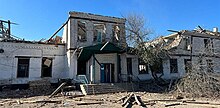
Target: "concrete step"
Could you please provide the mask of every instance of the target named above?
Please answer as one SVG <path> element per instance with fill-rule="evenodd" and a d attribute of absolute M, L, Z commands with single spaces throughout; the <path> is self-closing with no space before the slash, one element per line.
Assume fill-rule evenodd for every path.
<path fill-rule="evenodd" d="M 127 84 L 122 83 L 124 84 L 118 83 L 108 83 L 106 84 L 81 84 L 80 86 L 81 90 L 84 95 L 97 94 L 112 93 L 119 92 L 132 91 L 132 86 L 129 82 L 128 84 L 126 83 Z"/>

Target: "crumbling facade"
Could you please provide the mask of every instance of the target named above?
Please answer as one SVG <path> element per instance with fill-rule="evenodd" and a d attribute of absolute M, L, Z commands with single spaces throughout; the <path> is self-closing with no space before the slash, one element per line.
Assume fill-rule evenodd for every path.
<path fill-rule="evenodd" d="M 202 69 L 206 71 L 207 72 L 219 72 L 220 70 L 219 66 L 220 55 L 219 57 L 220 51 L 219 53 L 220 43 L 220 34 L 217 29 L 218 28 L 214 28 L 213 31 L 205 30 L 200 27 L 199 28 L 195 30 L 189 31 L 188 30 L 176 31 L 178 33 L 174 33 L 170 35 L 161 37 L 154 40 L 146 44 L 147 46 L 151 46 L 153 47 L 157 45 L 162 45 L 169 55 L 169 57 L 163 58 L 162 63 L 163 68 L 160 70 L 165 74 L 161 77 L 167 79 L 171 79 L 180 78 L 184 76 L 186 72 L 190 71 L 191 67 Z M 150 69 L 147 71 L 151 71 Z"/>
<path fill-rule="evenodd" d="M 0 49 L 4 52 L 1 52 L 0 57 L 0 65 L 1 73 L 0 80 L 2 84 L 26 84 L 30 81 L 35 80 L 39 80 L 42 78 L 50 78 L 48 79 L 52 81 L 50 82 L 56 82 L 57 79 L 63 77 L 64 70 L 65 70 L 63 62 L 65 63 L 64 45 L 58 45 L 60 46 L 41 44 L 31 43 L 27 43 L 20 41 L 21 42 L 18 41 L 14 42 L 0 42 Z"/>
<path fill-rule="evenodd" d="M 10 22 L 4 21 L 9 24 L 9 28 L 5 27 L 1 22 L 0 39 L 0 71 L 2 75 L 0 77 L 0 85 L 17 84 L 27 84 L 31 81 L 44 79 L 48 79 L 52 83 L 57 83 L 59 79 L 73 79 L 72 81 L 77 83 L 80 77 L 78 76 L 83 76 L 86 83 L 111 83 L 135 80 L 137 80 L 138 74 L 138 57 L 131 54 L 127 54 L 126 51 L 127 46 L 125 38 L 125 19 L 113 17 L 97 15 L 88 13 L 76 12 L 70 12 L 67 22 L 57 31 L 55 33 L 49 40 L 45 41 L 26 41 L 22 39 L 17 39 L 13 37 L 10 33 Z M 54 38 L 54 37 L 63 27 L 63 34 L 62 39 L 58 37 Z"/>
<path fill-rule="evenodd" d="M 43 42 L 26 41 L 24 40 L 19 39 L 11 34 L 10 24 L 16 24 L 9 21 L 6 21 L 0 20 L 0 74 L 1 72 L 0 81 L 0 86 L 4 85 L 17 84 L 28 84 L 29 81 L 38 80 L 42 80 L 40 79 L 45 78 L 51 81 L 51 83 L 56 83 L 58 79 L 64 77 L 65 63 L 66 57 L 64 52 L 65 48 L 65 44 L 51 44 Z"/>
<path fill-rule="evenodd" d="M 89 81 L 87 82 L 96 83 L 112 83 L 122 81 L 128 81 L 128 75 L 135 75 L 138 71 L 138 60 L 136 56 L 132 55 L 126 54 L 126 50 L 125 50 L 127 46 L 125 38 L 125 19 L 121 18 L 111 17 L 92 14 L 88 13 L 74 12 L 69 12 L 69 18 L 66 25 L 64 26 L 63 37 L 63 41 L 66 45 L 68 62 L 68 72 L 70 78 L 77 78 L 78 75 L 86 75 L 86 77 Z"/>

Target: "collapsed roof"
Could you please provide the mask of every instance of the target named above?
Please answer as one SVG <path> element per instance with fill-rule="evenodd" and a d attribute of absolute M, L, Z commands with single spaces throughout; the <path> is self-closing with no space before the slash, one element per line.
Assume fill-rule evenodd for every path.
<path fill-rule="evenodd" d="M 199 25 L 198 28 L 194 30 L 187 30 L 175 31 L 176 33 L 171 34 L 167 36 L 162 36 L 151 41 L 146 43 L 145 45 L 148 47 L 154 47 L 152 48 L 160 47 L 166 50 L 169 50 L 177 47 L 181 42 L 184 37 L 185 39 L 185 36 L 200 36 L 209 38 L 210 37 L 215 38 L 219 38 L 220 40 L 220 32 L 218 32 L 218 28 L 213 28 L 213 31 L 202 29 Z"/>

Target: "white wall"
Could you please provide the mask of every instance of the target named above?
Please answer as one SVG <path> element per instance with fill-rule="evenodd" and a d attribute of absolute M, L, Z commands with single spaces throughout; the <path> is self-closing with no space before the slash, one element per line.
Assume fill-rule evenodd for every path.
<path fill-rule="evenodd" d="M 4 42 L 0 42 L 0 48 L 4 50 L 4 53 L 0 53 L 0 74 L 1 72 L 0 80 L 11 80 L 12 85 L 13 84 L 20 84 L 27 83 L 32 80 L 41 79 L 41 67 L 42 57 L 48 57 L 53 58 L 52 72 L 52 76 L 51 81 L 57 81 L 57 78 L 60 78 L 60 76 L 64 77 L 66 72 L 65 67 L 66 62 L 64 59 L 66 58 L 65 53 L 65 46 L 63 45 L 54 46 L 56 45 L 37 44 L 23 43 Z M 17 67 L 18 57 L 30 57 L 29 68 L 29 77 L 27 78 L 17 78 Z"/>

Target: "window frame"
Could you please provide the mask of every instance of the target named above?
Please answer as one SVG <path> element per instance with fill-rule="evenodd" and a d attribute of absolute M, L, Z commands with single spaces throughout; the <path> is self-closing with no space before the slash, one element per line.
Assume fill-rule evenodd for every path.
<path fill-rule="evenodd" d="M 106 24 L 102 23 L 93 23 L 93 42 L 99 42 L 99 43 L 107 41 L 106 40 L 106 31 L 107 33 L 106 28 Z"/>
<path fill-rule="evenodd" d="M 170 73 L 178 73 L 178 60 L 176 58 L 172 58 L 171 60 L 170 58 Z"/>
<path fill-rule="evenodd" d="M 157 63 L 153 63 L 155 64 L 149 66 L 152 73 L 153 72 L 154 73 L 155 72 L 157 74 L 163 74 L 164 71 L 163 68 L 164 70 L 163 61 L 161 58 Z"/>
<path fill-rule="evenodd" d="M 139 64 L 139 70 L 139 74 L 149 74 L 149 70 L 147 69 L 149 69 L 148 64 Z M 142 71 L 140 68 L 142 68 L 140 66 L 144 66 L 143 67 Z M 144 68 L 145 68 L 145 69 L 144 70 Z"/>
<path fill-rule="evenodd" d="M 52 73 L 53 63 L 53 58 L 45 57 L 42 58 L 41 69 L 41 76 L 42 78 L 47 77 L 52 77 Z M 51 60 L 50 66 L 49 67 L 45 65 L 44 64 L 44 63 L 46 60 L 47 59 Z M 49 74 L 45 74 L 45 72 L 46 72 L 49 71 Z M 45 59 L 45 60 L 44 61 L 44 59 Z"/>
<path fill-rule="evenodd" d="M 77 23 L 77 41 L 80 42 L 86 42 L 87 40 L 87 35 L 86 22 L 78 20 Z M 83 31 L 85 32 L 81 35 L 81 34 L 79 31 L 81 29 Z M 82 23 L 84 28 L 84 30 L 81 26 L 80 28 L 80 23 Z M 80 35 L 81 36 L 81 40 L 80 37 Z"/>
<path fill-rule="evenodd" d="M 18 57 L 17 68 L 17 78 L 28 78 L 29 77 L 30 63 L 30 58 L 24 57 Z M 27 69 L 24 69 L 25 68 Z"/>

